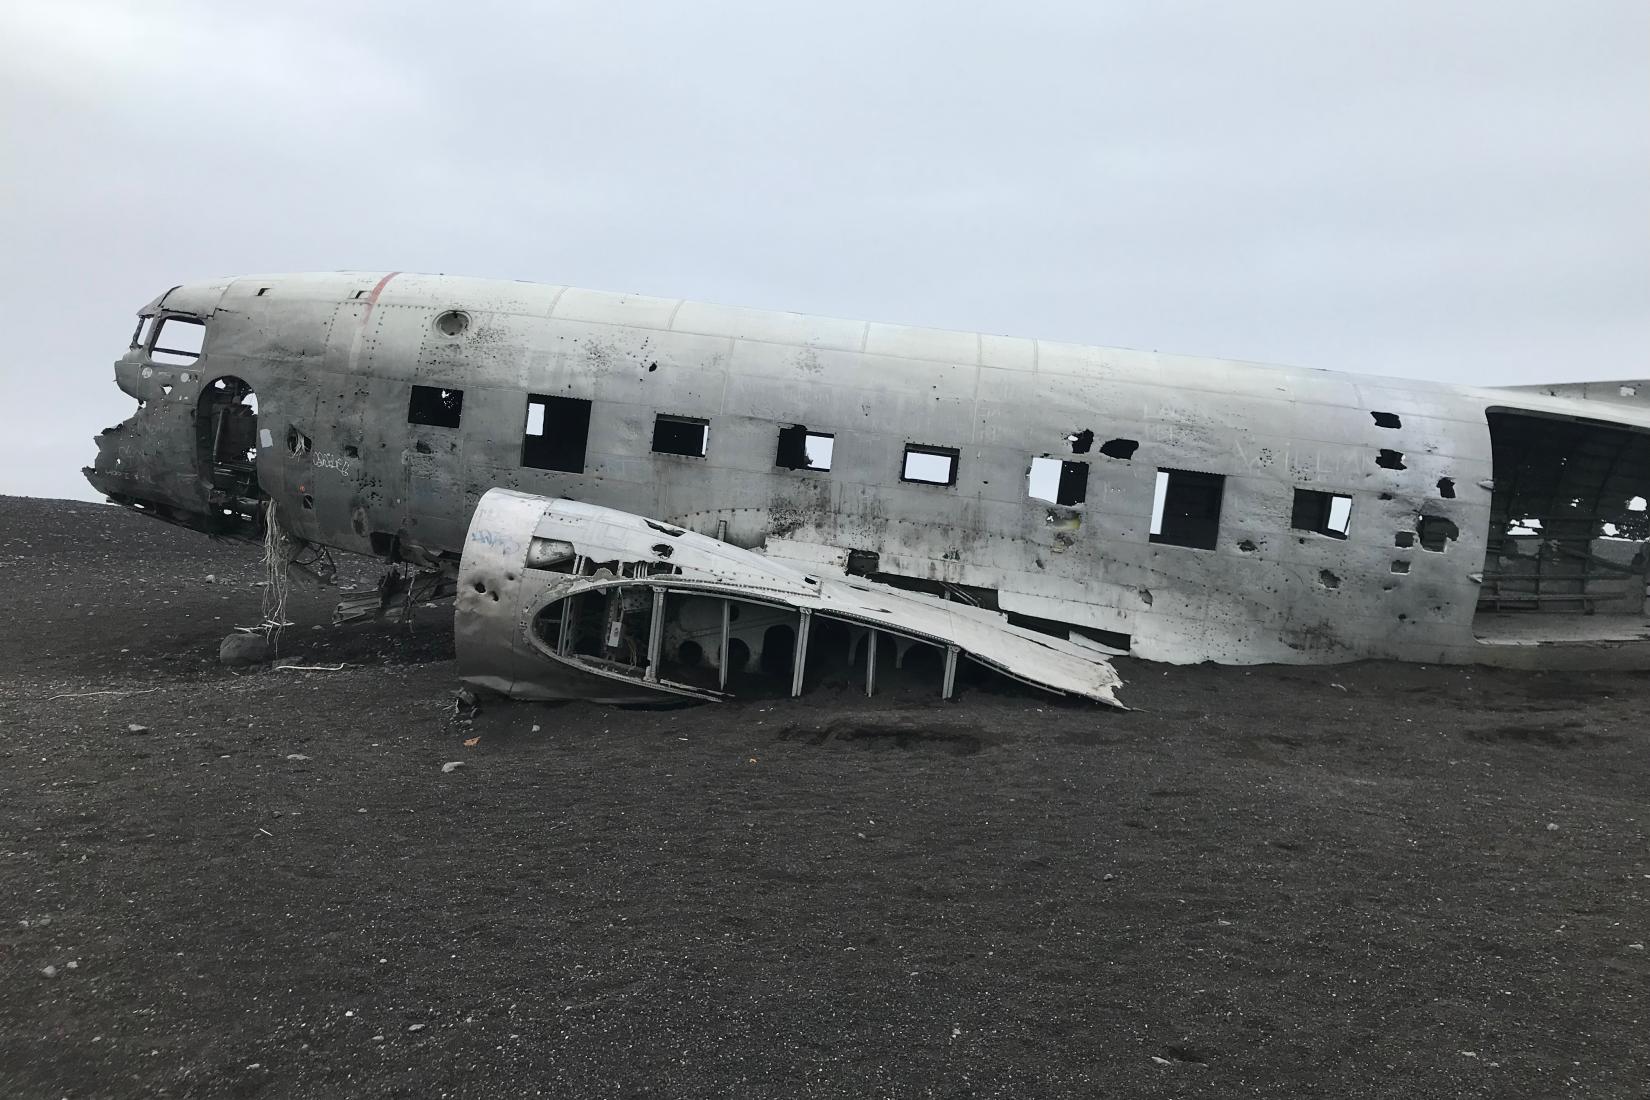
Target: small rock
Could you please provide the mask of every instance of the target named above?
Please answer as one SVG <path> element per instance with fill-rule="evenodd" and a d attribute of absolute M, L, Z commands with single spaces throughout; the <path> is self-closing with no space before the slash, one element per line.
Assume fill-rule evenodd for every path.
<path fill-rule="evenodd" d="M 47 965 L 41 969 L 40 973 L 47 978 L 55 978 L 58 973 L 57 967 L 53 965 Z"/>
<path fill-rule="evenodd" d="M 126 728 L 126 732 L 130 734 L 142 734 L 150 732 L 150 727 L 135 723 L 129 723 Z"/>
<path fill-rule="evenodd" d="M 415 1023 L 407 1026 L 407 1031 L 415 1033 L 424 1029 L 426 1025 L 422 1023 Z"/>
<path fill-rule="evenodd" d="M 1550 822 L 1546 826 L 1546 830 L 1550 832 L 1554 831 L 1558 831 L 1559 827 L 1556 823 Z"/>
<path fill-rule="evenodd" d="M 240 632 L 238 631 L 225 637 L 220 644 L 219 655 L 220 663 L 232 667 L 243 667 L 268 661 L 271 656 L 268 640 L 261 634 Z"/>
<path fill-rule="evenodd" d="M 1150 1057 L 1154 1063 L 1161 1065 L 1170 1065 L 1173 1063 L 1168 1059 L 1155 1055 Z"/>
<path fill-rule="evenodd" d="M 217 582 L 215 574 L 209 574 L 204 577 L 204 582 L 209 584 Z"/>
<path fill-rule="evenodd" d="M 308 761 L 312 758 L 302 753 L 291 753 L 286 756 L 286 760 L 294 762 L 301 762 Z"/>
<path fill-rule="evenodd" d="M 443 764 L 441 768 L 443 773 L 452 773 L 466 766 L 463 761 L 451 761 Z"/>

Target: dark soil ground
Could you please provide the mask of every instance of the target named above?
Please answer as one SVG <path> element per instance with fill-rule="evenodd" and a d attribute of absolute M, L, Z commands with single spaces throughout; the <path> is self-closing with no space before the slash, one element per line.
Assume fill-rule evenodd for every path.
<path fill-rule="evenodd" d="M 216 661 L 219 640 L 260 615 L 259 554 L 99 505 L 0 497 L 0 1096 L 1465 1097 L 1650 1096 L 1650 760 L 1645 719 L 1650 677 L 1624 674 L 1530 674 L 1375 664 L 1320 669 L 1167 667 L 1119 661 L 1132 713 L 974 689 L 950 705 L 910 692 L 871 702 L 842 687 L 791 700 L 665 711 L 488 703 L 470 724 L 455 714 L 450 616 L 432 612 L 415 627 L 325 627 L 336 592 L 295 595 L 284 659 L 341 671 L 229 670 Z"/>

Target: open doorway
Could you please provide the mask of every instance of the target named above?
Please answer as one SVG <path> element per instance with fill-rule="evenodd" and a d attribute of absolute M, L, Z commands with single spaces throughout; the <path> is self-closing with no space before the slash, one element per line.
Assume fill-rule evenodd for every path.
<path fill-rule="evenodd" d="M 208 488 L 209 517 L 221 533 L 261 538 L 263 518 L 261 506 L 265 496 L 258 481 L 256 465 L 258 450 L 257 397 L 249 384 L 238 378 L 224 375 L 203 387 L 196 407 L 197 465 Z"/>
<path fill-rule="evenodd" d="M 1474 629 L 1482 641 L 1588 640 L 1640 636 L 1645 626 L 1647 571 L 1646 539 L 1650 537 L 1650 433 L 1603 421 L 1494 409 L 1487 412 L 1492 442 L 1494 486 L 1483 578 Z"/>

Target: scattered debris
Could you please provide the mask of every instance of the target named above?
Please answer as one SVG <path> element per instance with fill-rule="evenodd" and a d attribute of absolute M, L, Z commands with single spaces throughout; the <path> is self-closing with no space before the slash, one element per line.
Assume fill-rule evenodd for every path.
<path fill-rule="evenodd" d="M 466 739 L 462 742 L 465 747 L 475 747 L 480 742 L 480 737 L 478 736 Z M 538 727 L 534 727 L 536 731 Z"/>
<path fill-rule="evenodd" d="M 261 634 L 237 631 L 225 637 L 219 647 L 219 663 L 232 667 L 243 667 L 267 662 L 273 656 L 270 641 Z"/>
<path fill-rule="evenodd" d="M 467 765 L 462 761 L 450 761 L 443 764 L 441 768 L 443 773 L 451 773 L 463 768 Z"/>
<path fill-rule="evenodd" d="M 40 970 L 40 973 L 47 978 L 55 978 L 58 973 L 57 967 L 53 965 L 47 965 Z"/>
<path fill-rule="evenodd" d="M 126 728 L 127 733 L 136 735 L 150 732 L 150 727 L 136 723 L 129 723 Z"/>
<path fill-rule="evenodd" d="M 286 760 L 293 762 L 303 762 L 312 759 L 308 755 L 300 753 L 292 753 L 286 755 Z"/>
<path fill-rule="evenodd" d="M 78 693 L 67 693 L 50 696 L 47 701 L 54 701 L 59 699 L 76 698 L 83 698 L 104 695 L 129 695 L 153 693 L 162 690 L 161 688 L 151 688 L 138 690 L 106 690 Z"/>

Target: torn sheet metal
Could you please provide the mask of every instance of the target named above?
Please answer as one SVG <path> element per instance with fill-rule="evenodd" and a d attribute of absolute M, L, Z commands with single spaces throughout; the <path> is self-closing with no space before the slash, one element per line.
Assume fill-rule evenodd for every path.
<path fill-rule="evenodd" d="M 655 701 L 672 696 L 711 700 L 725 698 L 732 608 L 745 610 L 744 624 L 781 625 L 795 640 L 795 691 L 800 691 L 811 622 L 836 621 L 868 636 L 867 691 L 874 685 L 877 640 L 896 646 L 935 645 L 946 653 L 944 692 L 949 696 L 959 656 L 1052 692 L 1117 706 L 1118 676 L 1103 655 L 1065 641 L 1012 626 L 996 612 L 822 570 L 807 572 L 755 552 L 627 512 L 495 488 L 484 495 L 471 520 L 461 562 L 455 626 L 460 675 L 472 685 L 528 699 L 585 698 L 609 702 Z"/>

